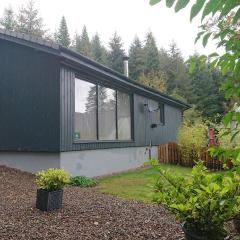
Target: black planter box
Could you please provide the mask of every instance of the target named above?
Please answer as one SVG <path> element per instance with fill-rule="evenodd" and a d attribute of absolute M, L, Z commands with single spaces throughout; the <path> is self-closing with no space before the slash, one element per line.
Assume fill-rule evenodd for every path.
<path fill-rule="evenodd" d="M 62 206 L 63 190 L 58 190 L 50 191 L 42 189 L 38 189 L 37 192 L 36 207 L 41 210 L 44 211 L 49 211 L 61 208 Z"/>
<path fill-rule="evenodd" d="M 239 234 L 240 232 L 240 215 L 238 216 L 234 219 L 234 223 L 235 227 Z"/>
<path fill-rule="evenodd" d="M 216 235 L 213 239 L 213 237 L 204 236 L 200 236 L 188 230 L 187 230 L 185 226 L 182 226 L 183 231 L 185 234 L 185 239 L 188 240 L 208 240 L 212 239 L 217 240 L 215 239 L 222 240 L 227 240 L 228 238 L 228 236 L 216 237 Z M 216 234 L 217 236 L 217 233 Z"/>

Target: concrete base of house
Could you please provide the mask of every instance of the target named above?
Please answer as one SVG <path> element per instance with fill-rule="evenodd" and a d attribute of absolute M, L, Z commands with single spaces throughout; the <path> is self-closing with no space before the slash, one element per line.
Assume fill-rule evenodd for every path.
<path fill-rule="evenodd" d="M 38 171 L 43 170 L 50 168 L 63 168 L 73 176 L 79 176 L 79 175 L 92 177 L 111 174 L 114 173 L 134 169 L 143 165 L 143 164 L 149 157 L 149 147 L 130 147 L 128 148 L 124 148 L 102 149 L 94 150 L 76 151 L 56 153 L 42 153 L 4 152 L 0 152 L 0 165 L 4 165 L 15 168 L 25 171 L 34 173 Z M 151 147 L 151 156 L 157 159 L 157 147 Z"/>

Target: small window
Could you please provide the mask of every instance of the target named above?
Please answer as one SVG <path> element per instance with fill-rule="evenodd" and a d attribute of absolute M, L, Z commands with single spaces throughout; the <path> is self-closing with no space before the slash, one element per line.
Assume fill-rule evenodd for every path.
<path fill-rule="evenodd" d="M 164 104 L 163 103 L 159 103 L 159 107 L 160 119 L 160 123 L 163 125 L 165 125 L 165 111 Z"/>
<path fill-rule="evenodd" d="M 148 100 L 148 108 L 151 115 L 152 122 L 156 124 L 159 124 L 164 125 L 165 123 L 164 109 L 164 105 L 163 103 L 159 103 L 156 101 L 152 100 Z"/>
<path fill-rule="evenodd" d="M 95 140 L 97 139 L 96 116 L 97 105 L 96 90 L 96 85 L 79 79 L 75 79 L 75 133 L 75 139 L 82 140 Z"/>

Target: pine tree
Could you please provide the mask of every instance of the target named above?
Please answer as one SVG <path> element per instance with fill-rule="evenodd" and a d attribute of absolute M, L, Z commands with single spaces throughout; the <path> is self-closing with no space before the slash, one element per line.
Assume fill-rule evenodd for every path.
<path fill-rule="evenodd" d="M 107 58 L 108 62 L 108 66 L 114 70 L 120 73 L 123 73 L 124 70 L 123 59 L 125 55 L 125 50 L 124 50 L 122 41 L 120 36 L 118 36 L 116 32 L 115 32 L 112 39 L 110 40 L 109 45 L 110 50 L 109 50 Z"/>
<path fill-rule="evenodd" d="M 96 86 L 92 86 L 89 91 L 88 94 L 87 101 L 85 105 L 86 111 L 87 112 L 97 111 L 96 110 Z"/>
<path fill-rule="evenodd" d="M 22 6 L 22 7 L 19 11 L 19 12 L 17 16 L 17 23 L 16 27 L 17 31 L 28 34 L 34 35 L 38 37 L 44 37 L 46 30 L 44 30 L 43 25 L 43 21 L 41 17 L 39 15 L 39 10 L 35 8 L 35 2 L 32 0 L 31 0 L 25 5 L 27 6 Z"/>
<path fill-rule="evenodd" d="M 10 7 L 4 9 L 3 17 L 0 20 L 0 26 L 3 28 L 7 30 L 12 31 L 15 29 L 16 25 L 16 21 L 14 12 L 11 6 L 8 6 Z"/>
<path fill-rule="evenodd" d="M 107 63 L 107 51 L 103 45 L 102 46 L 100 38 L 97 32 L 93 37 L 91 41 L 92 53 L 92 58 L 96 61 L 104 65 L 108 64 Z"/>
<path fill-rule="evenodd" d="M 67 25 L 65 17 L 63 16 L 61 20 L 59 28 L 55 35 L 55 39 L 57 43 L 61 44 L 62 46 L 69 47 L 71 42 L 69 34 Z"/>
<path fill-rule="evenodd" d="M 217 71 L 212 71 L 210 72 L 207 65 L 203 69 L 200 65 L 200 60 L 199 60 L 193 72 L 193 73 L 190 74 L 190 78 L 193 89 L 193 98 L 189 99 L 189 102 L 196 105 L 196 109 L 204 114 L 203 115 L 203 116 L 211 119 L 214 119 L 217 114 L 222 114 L 224 110 L 223 109 L 223 103 L 224 95 L 219 92 L 219 88 L 223 79 L 223 78 L 220 73 L 216 70 Z"/>
<path fill-rule="evenodd" d="M 72 49 L 77 52 L 80 53 L 81 53 L 81 36 L 77 33 L 75 33 L 73 40 Z"/>
<path fill-rule="evenodd" d="M 92 57 L 91 45 L 88 34 L 86 26 L 84 24 L 83 30 L 82 28 L 82 33 L 80 37 L 80 42 L 78 42 L 78 44 L 77 51 L 83 55 L 88 57 Z"/>
<path fill-rule="evenodd" d="M 144 55 L 143 48 L 141 42 L 137 36 L 136 36 L 133 42 L 130 47 L 129 52 L 129 75 L 131 79 L 138 81 L 140 76 L 144 71 Z"/>
<path fill-rule="evenodd" d="M 158 50 L 155 39 L 151 31 L 150 33 L 147 33 L 145 42 L 144 51 L 144 74 L 146 75 L 159 72 L 160 68 L 160 66 Z"/>

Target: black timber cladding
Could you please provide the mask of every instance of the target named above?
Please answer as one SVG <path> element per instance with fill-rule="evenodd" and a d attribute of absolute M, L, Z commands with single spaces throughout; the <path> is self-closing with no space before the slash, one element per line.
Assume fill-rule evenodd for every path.
<path fill-rule="evenodd" d="M 108 68 L 89 59 L 56 44 L 47 42 L 40 39 L 21 34 L 3 31 L 0 30 L 0 47 L 1 53 L 0 64 L 0 82 L 3 87 L 5 85 L 5 94 L 0 88 L 0 113 L 3 117 L 0 121 L 0 129 L 2 133 L 0 137 L 0 150 L 27 151 L 69 151 L 93 149 L 105 148 L 124 147 L 147 146 L 151 139 L 153 146 L 163 142 L 176 140 L 176 134 L 177 128 L 180 124 L 182 111 L 190 107 L 186 104 L 165 95 L 147 87 L 143 86 Z M 74 82 L 75 74 L 85 79 L 94 80 L 106 86 L 133 93 L 134 125 L 134 141 L 120 142 L 111 141 L 107 142 L 102 141 L 93 143 L 74 143 Z M 147 102 L 149 98 L 166 104 L 165 109 L 166 126 L 159 126 L 155 129 L 150 129 L 151 117 L 142 110 L 143 104 Z M 19 91 L 11 92 L 16 85 Z M 8 108 L 10 109 L 8 115 L 6 112 Z"/>
<path fill-rule="evenodd" d="M 0 39 L 0 117 L 0 150 L 9 151 L 59 151 L 60 125 L 60 107 L 59 100 L 60 96 L 59 75 L 60 70 L 58 57 L 53 55 L 11 42 Z"/>

